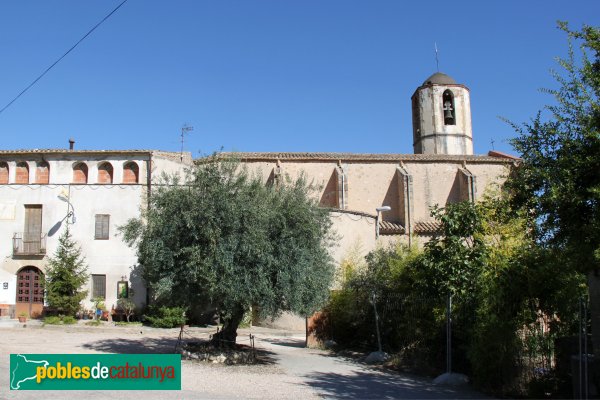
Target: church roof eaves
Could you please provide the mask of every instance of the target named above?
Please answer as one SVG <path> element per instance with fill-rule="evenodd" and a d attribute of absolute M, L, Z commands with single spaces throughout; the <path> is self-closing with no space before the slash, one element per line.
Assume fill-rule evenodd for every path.
<path fill-rule="evenodd" d="M 224 152 L 219 154 L 220 157 L 228 157 L 237 158 L 243 161 L 333 161 L 339 160 L 343 161 L 372 162 L 423 161 L 454 162 L 460 162 L 464 161 L 471 162 L 504 163 L 511 163 L 516 159 L 512 157 L 506 157 L 483 155 L 454 155 L 440 154 L 436 155 L 430 154 L 379 154 L 365 153 L 307 152 Z M 201 162 L 202 159 L 195 159 Z"/>

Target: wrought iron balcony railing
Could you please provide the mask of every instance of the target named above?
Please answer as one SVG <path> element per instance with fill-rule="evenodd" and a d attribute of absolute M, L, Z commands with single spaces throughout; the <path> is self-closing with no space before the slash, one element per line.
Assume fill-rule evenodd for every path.
<path fill-rule="evenodd" d="M 15 233 L 13 237 L 13 256 L 34 255 L 42 255 L 46 254 L 46 233 L 30 233 L 26 232 L 24 233 Z"/>

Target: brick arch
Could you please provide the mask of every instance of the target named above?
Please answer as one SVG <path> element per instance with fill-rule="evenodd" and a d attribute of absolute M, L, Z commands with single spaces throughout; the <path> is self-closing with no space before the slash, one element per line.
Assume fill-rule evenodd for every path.
<path fill-rule="evenodd" d="M 27 163 L 25 162 L 19 162 L 16 167 L 16 174 L 15 183 L 20 184 L 28 184 L 29 182 L 29 167 Z"/>
<path fill-rule="evenodd" d="M 7 163 L 5 162 L 0 162 L 0 184 L 8 184 L 9 182 L 9 168 Z"/>
<path fill-rule="evenodd" d="M 127 162 L 124 164 L 123 171 L 123 183 L 126 184 L 132 184 L 139 183 L 139 168 L 136 162 Z"/>
<path fill-rule="evenodd" d="M 111 184 L 113 181 L 113 169 L 112 165 L 108 162 L 104 162 L 98 166 L 98 183 L 103 184 Z"/>
<path fill-rule="evenodd" d="M 36 170 L 35 183 L 40 184 L 48 184 L 49 182 L 49 173 L 50 168 L 48 163 L 44 161 L 40 162 L 38 162 L 36 166 Z"/>
<path fill-rule="evenodd" d="M 86 184 L 88 181 L 88 169 L 87 165 L 83 162 L 78 162 L 80 163 L 76 163 L 73 167 L 73 174 L 72 183 L 79 184 Z"/>

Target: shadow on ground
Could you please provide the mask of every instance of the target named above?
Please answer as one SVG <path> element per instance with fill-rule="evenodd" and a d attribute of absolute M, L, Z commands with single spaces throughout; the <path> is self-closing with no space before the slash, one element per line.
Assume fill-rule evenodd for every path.
<path fill-rule="evenodd" d="M 92 342 L 84 343 L 81 347 L 92 350 L 107 353 L 128 354 L 165 354 L 180 353 L 174 349 L 178 342 L 177 338 L 168 337 L 154 338 L 141 337 L 134 339 L 128 339 L 120 338 L 99 340 Z M 256 348 L 256 364 L 267 365 L 278 363 L 274 353 L 264 349 Z M 218 354 L 218 348 L 213 351 Z"/>
<path fill-rule="evenodd" d="M 415 399 L 475 399 L 486 398 L 481 394 L 467 388 L 461 389 L 434 385 L 431 381 L 410 378 L 399 375 L 370 371 L 368 372 L 355 372 L 349 375 L 333 373 L 318 373 L 306 375 L 307 380 L 305 384 L 318 391 L 322 396 L 345 399 L 402 399 L 406 398 Z"/>
<path fill-rule="evenodd" d="M 287 347 L 304 348 L 305 348 L 305 341 L 300 339 L 293 339 L 287 338 L 283 339 L 267 338 L 269 339 L 261 338 L 260 337 L 260 341 L 263 341 L 274 345 Z"/>
<path fill-rule="evenodd" d="M 177 338 L 169 337 L 151 338 L 140 336 L 139 338 L 133 339 L 127 339 L 121 338 L 97 340 L 93 342 L 84 343 L 82 346 L 84 348 L 101 352 L 127 354 L 139 354 L 162 353 L 160 354 L 176 353 L 175 346 L 177 343 Z"/>

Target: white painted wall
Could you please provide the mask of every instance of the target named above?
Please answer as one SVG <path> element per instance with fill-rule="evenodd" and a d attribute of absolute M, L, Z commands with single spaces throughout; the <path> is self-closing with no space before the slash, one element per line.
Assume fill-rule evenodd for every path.
<path fill-rule="evenodd" d="M 154 154 L 150 152 L 56 152 L 46 153 L 33 151 L 29 154 L 0 155 L 0 160 L 9 163 L 9 185 L 0 185 L 0 304 L 15 304 L 16 294 L 16 274 L 21 267 L 32 265 L 45 272 L 49 256 L 54 254 L 58 245 L 58 240 L 66 227 L 65 217 L 69 211 L 69 205 L 57 197 L 63 193 L 69 197 L 75 216 L 75 222 L 70 225 L 72 237 L 80 245 L 88 267 L 88 273 L 106 275 L 106 305 L 109 310 L 117 305 L 117 283 L 124 275 L 134 289 L 133 299 L 139 306 L 146 302 L 145 288 L 140 279 L 133 271 L 137 264 L 135 250 L 128 247 L 119 235 L 118 227 L 125 224 L 128 220 L 139 216 L 141 208 L 146 206 L 147 198 L 148 165 Z M 25 256 L 13 257 L 12 239 L 15 232 L 24 232 L 25 206 L 29 204 L 42 205 L 42 231 L 47 234 L 45 256 Z M 164 171 L 170 173 L 180 172 L 191 163 L 191 156 L 185 152 L 183 164 L 179 158 L 180 154 L 157 152 L 152 164 L 153 177 Z M 96 240 L 95 238 L 95 214 L 110 214 L 109 240 Z M 139 184 L 122 184 L 124 163 L 134 161 L 139 166 Z M 106 161 L 113 165 L 113 184 L 97 184 L 97 166 Z M 35 164 L 41 160 L 48 161 L 50 168 L 49 184 L 35 184 Z M 26 161 L 30 168 L 29 185 L 14 184 L 16 163 Z M 85 162 L 88 168 L 88 184 L 72 184 L 73 166 L 80 162 Z M 92 287 L 91 278 L 86 286 L 89 292 L 83 307 L 91 308 Z M 8 289 L 3 289 L 2 282 L 8 282 Z"/>

